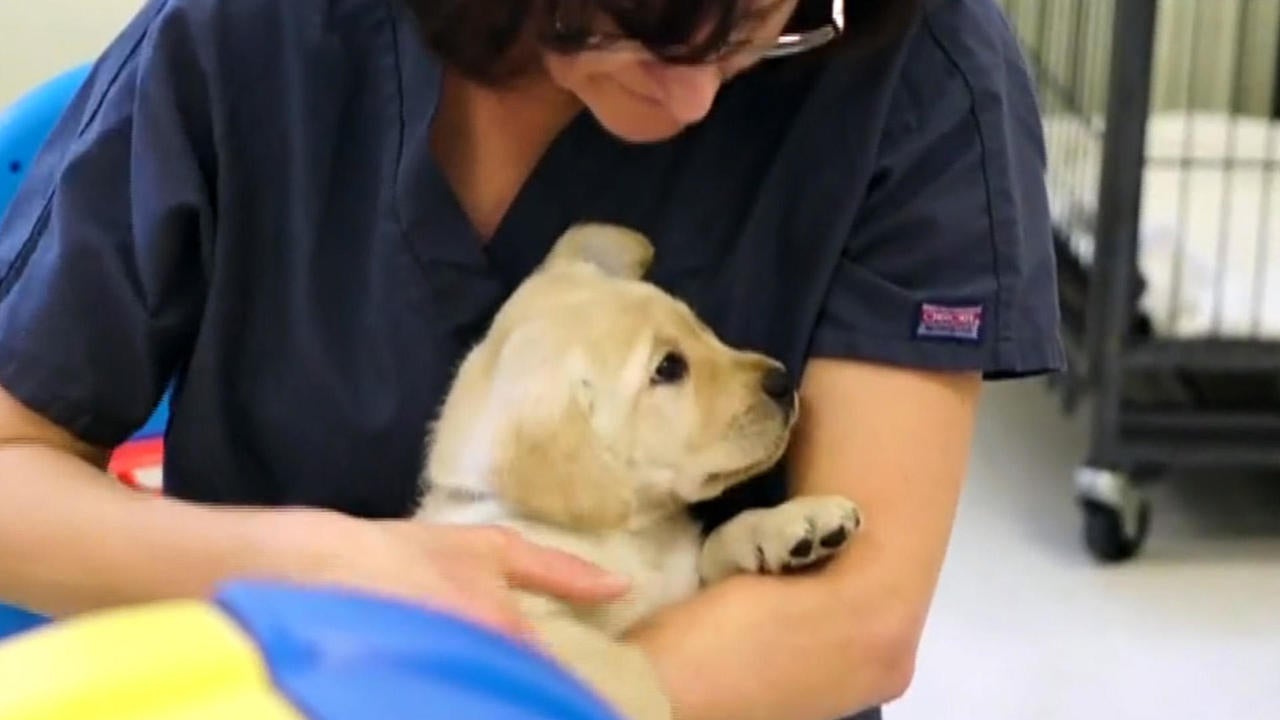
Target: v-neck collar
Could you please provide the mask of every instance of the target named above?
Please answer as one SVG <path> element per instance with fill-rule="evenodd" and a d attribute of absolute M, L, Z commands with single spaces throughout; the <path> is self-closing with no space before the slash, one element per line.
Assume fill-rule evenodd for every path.
<path fill-rule="evenodd" d="M 489 276 L 510 290 L 542 260 L 559 234 L 573 221 L 571 210 L 583 189 L 566 187 L 556 179 L 580 176 L 583 168 L 574 168 L 605 148 L 587 147 L 600 131 L 589 111 L 581 110 L 551 142 L 519 190 L 491 237 L 486 241 L 480 237 L 430 149 L 430 131 L 441 94 L 443 66 L 420 39 L 412 13 L 397 2 L 397 68 L 400 78 L 401 106 L 399 154 L 396 177 L 398 213 L 402 234 L 422 266 L 447 265 L 464 272 Z"/>

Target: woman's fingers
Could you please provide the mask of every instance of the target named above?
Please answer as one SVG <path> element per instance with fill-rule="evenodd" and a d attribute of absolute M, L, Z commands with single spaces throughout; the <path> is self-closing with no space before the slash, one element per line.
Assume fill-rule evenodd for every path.
<path fill-rule="evenodd" d="M 530 542 L 512 530 L 496 526 L 473 527 L 429 525 L 411 521 L 374 521 L 388 543 L 375 543 L 382 548 L 349 558 L 354 568 L 371 562 L 382 582 L 413 583 L 412 593 L 444 611 L 455 613 L 524 640 L 533 640 L 533 631 L 520 609 L 512 587 L 573 602 L 591 604 L 618 599 L 630 589 L 630 579 L 607 571 L 570 554 Z"/>
<path fill-rule="evenodd" d="M 526 541 L 513 533 L 503 541 L 499 556 L 506 579 L 513 586 L 532 591 L 553 595 L 572 602 L 595 603 L 618 599 L 630 589 L 629 578 L 605 570 L 571 554 Z"/>
<path fill-rule="evenodd" d="M 499 600 L 502 596 L 495 593 L 486 593 L 471 597 L 461 597 L 454 601 L 441 603 L 438 593 L 432 592 L 426 599 L 440 609 L 476 623 L 486 626 L 498 632 L 523 640 L 530 640 L 533 635 L 532 629 L 527 620 L 513 604 Z"/>

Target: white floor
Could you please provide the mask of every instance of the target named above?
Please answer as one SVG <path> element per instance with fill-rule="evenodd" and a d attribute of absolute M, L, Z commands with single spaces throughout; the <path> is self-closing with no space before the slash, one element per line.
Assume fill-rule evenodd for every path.
<path fill-rule="evenodd" d="M 1085 417 L 1064 418 L 1042 382 L 993 385 L 985 402 L 971 477 L 912 688 L 905 698 L 886 709 L 886 720 L 1187 720 L 1218 717 L 1239 720 L 1280 720 L 1280 481 L 1222 477 L 1161 483 L 1152 490 L 1154 528 L 1142 555 L 1128 564 L 1106 567 L 1093 563 L 1080 542 L 1080 521 L 1069 479 L 1085 448 Z"/>

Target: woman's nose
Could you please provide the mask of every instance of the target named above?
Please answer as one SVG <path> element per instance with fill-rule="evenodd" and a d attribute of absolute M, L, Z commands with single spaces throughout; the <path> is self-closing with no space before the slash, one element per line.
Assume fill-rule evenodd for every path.
<path fill-rule="evenodd" d="M 665 104 L 673 116 L 682 123 L 689 124 L 701 121 L 709 111 L 722 82 L 722 77 L 718 68 L 711 64 L 695 65 L 655 64 L 653 71 L 662 90 Z"/>

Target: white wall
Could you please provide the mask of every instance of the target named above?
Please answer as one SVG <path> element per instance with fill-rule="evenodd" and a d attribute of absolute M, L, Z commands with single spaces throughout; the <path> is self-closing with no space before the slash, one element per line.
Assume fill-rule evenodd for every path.
<path fill-rule="evenodd" d="M 6 107 L 31 87 L 69 67 L 93 59 L 143 4 L 143 0 L 0 0 L 0 108 Z"/>

